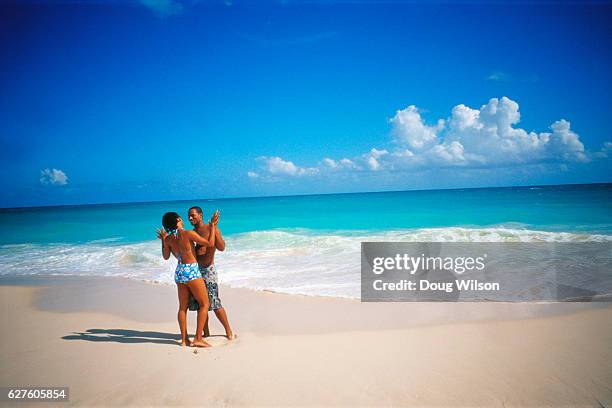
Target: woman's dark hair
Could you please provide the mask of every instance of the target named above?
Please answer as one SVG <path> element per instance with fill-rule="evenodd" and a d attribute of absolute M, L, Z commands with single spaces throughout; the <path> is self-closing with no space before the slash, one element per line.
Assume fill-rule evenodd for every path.
<path fill-rule="evenodd" d="M 163 227 L 168 231 L 175 230 L 177 227 L 178 220 L 180 217 L 178 213 L 174 212 L 168 212 L 163 215 L 162 222 Z"/>

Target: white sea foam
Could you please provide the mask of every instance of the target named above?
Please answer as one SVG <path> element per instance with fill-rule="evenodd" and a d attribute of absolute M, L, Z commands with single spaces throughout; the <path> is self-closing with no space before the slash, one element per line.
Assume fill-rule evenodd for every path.
<path fill-rule="evenodd" d="M 329 231 L 325 232 L 301 229 L 256 231 L 226 237 L 227 251 L 217 254 L 216 262 L 219 270 L 221 283 L 232 286 L 297 294 L 359 298 L 360 292 L 360 242 L 401 242 L 599 242 L 612 241 L 612 235 L 598 235 L 581 233 L 536 231 L 516 228 L 464 228 L 454 227 L 407 230 L 383 231 Z M 118 276 L 173 285 L 173 271 L 177 261 L 165 261 L 161 258 L 159 240 L 132 244 L 120 244 L 115 241 L 99 241 L 77 245 L 59 244 L 40 245 L 36 244 L 8 245 L 0 247 L 0 275 L 69 275 L 92 276 Z"/>

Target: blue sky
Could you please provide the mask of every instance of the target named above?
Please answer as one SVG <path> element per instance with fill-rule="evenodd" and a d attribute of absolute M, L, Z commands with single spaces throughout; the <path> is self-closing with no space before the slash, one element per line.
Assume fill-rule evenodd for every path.
<path fill-rule="evenodd" d="M 339 192 L 603 182 L 611 182 L 612 133 L 610 94 L 612 90 L 612 6 L 609 2 L 542 4 L 426 2 L 348 3 L 157 1 L 140 2 L 36 2 L 0 4 L 0 189 L 0 207 Z"/>

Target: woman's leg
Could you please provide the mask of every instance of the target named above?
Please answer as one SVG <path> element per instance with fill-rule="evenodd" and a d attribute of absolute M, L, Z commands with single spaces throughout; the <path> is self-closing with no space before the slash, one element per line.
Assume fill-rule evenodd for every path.
<path fill-rule="evenodd" d="M 196 334 L 192 345 L 198 347 L 211 347 L 208 343 L 203 340 L 202 335 L 204 326 L 208 317 L 209 300 L 203 278 L 198 278 L 188 282 L 189 289 L 198 303 L 200 307 L 197 312 L 197 325 Z"/>
<path fill-rule="evenodd" d="M 188 338 L 187 327 L 186 321 L 190 290 L 186 284 L 177 283 L 179 303 L 178 315 L 177 316 L 180 330 L 181 334 L 181 346 L 187 346 L 191 345 Z"/>

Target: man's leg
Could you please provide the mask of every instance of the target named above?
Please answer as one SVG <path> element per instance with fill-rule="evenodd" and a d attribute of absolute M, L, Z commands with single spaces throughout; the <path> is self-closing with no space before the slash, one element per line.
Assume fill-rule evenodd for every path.
<path fill-rule="evenodd" d="M 189 289 L 186 284 L 177 283 L 178 294 L 179 302 L 179 308 L 177 316 L 178 321 L 181 334 L 181 346 L 189 346 L 191 345 L 189 341 L 188 336 L 186 322 L 186 318 L 188 305 L 189 293 L 190 293 Z"/>
<path fill-rule="evenodd" d="M 215 310 L 214 311 L 216 316 L 223 326 L 225 330 L 226 334 L 226 336 L 229 340 L 233 340 L 234 339 L 234 335 L 229 323 L 226 311 L 225 311 L 224 307 L 221 307 Z"/>
<path fill-rule="evenodd" d="M 206 279 L 205 282 L 207 288 L 210 306 L 210 310 L 211 308 L 223 326 L 226 332 L 226 337 L 230 340 L 234 340 L 234 335 L 229 323 L 225 309 L 223 308 L 219 297 L 218 286 L 216 275 L 211 279 Z M 204 335 L 205 337 L 210 335 L 208 330 L 208 326 L 205 327 Z"/>
<path fill-rule="evenodd" d="M 205 338 L 210 336 L 209 325 L 209 319 L 207 318 L 204 326 L 203 335 Z"/>
<path fill-rule="evenodd" d="M 204 283 L 206 287 L 208 299 L 209 303 L 208 302 L 209 307 L 208 307 L 210 310 L 210 293 L 209 284 L 206 279 L 207 276 L 205 267 L 199 266 L 200 272 L 204 281 Z M 204 327 L 203 331 L 203 335 L 205 338 L 210 336 L 209 325 L 209 320 L 207 317 Z M 208 314 L 208 309 L 207 312 Z"/>
<path fill-rule="evenodd" d="M 200 306 L 197 312 L 197 322 L 196 335 L 192 344 L 194 347 L 211 347 L 208 343 L 203 340 L 202 335 L 203 329 L 207 319 L 208 315 L 209 302 L 205 284 L 203 278 L 198 278 L 188 282 L 189 289 Z"/>

